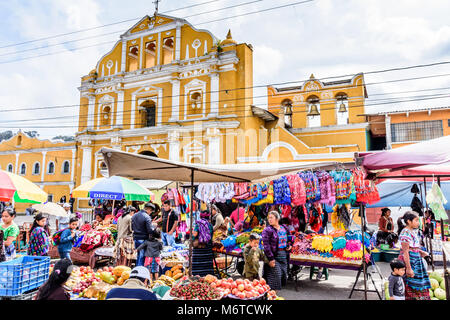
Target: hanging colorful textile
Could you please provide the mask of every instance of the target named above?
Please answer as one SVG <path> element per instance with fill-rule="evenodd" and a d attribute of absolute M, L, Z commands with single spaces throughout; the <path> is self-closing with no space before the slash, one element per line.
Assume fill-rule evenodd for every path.
<path fill-rule="evenodd" d="M 441 189 L 438 184 L 433 181 L 433 183 L 430 193 L 429 191 L 426 197 L 426 200 L 429 206 L 433 212 L 437 221 L 441 219 L 445 220 L 448 219 L 448 216 L 443 205 L 447 203 L 447 201 L 444 195 L 443 194 Z"/>
<path fill-rule="evenodd" d="M 291 195 L 289 185 L 286 177 L 282 175 L 282 177 L 278 179 L 273 181 L 274 185 L 274 204 L 290 204 L 291 202 Z"/>
<path fill-rule="evenodd" d="M 322 226 L 323 213 L 322 209 L 320 205 L 319 205 L 316 204 L 311 206 L 309 223 L 310 225 L 311 230 L 318 232 Z"/>
<path fill-rule="evenodd" d="M 342 204 L 351 203 L 352 201 L 356 201 L 356 196 L 355 187 L 353 181 L 353 174 L 349 171 L 343 170 L 341 171 L 332 171 L 330 174 L 333 178 L 335 182 L 336 204 Z"/>
<path fill-rule="evenodd" d="M 316 176 L 315 176 L 313 172 L 301 172 L 298 174 L 303 181 L 304 181 L 306 193 L 306 201 L 310 203 L 320 200 L 320 190 L 318 180 Z"/>
<path fill-rule="evenodd" d="M 290 189 L 292 205 L 297 206 L 301 205 L 306 203 L 306 195 L 305 184 L 298 174 L 291 174 L 293 175 L 289 175 L 285 178 L 287 178 Z"/>
<path fill-rule="evenodd" d="M 356 197 L 356 201 L 367 204 L 377 203 L 380 199 L 378 191 L 374 182 L 373 181 L 365 180 L 363 171 L 359 168 L 356 168 L 351 171 L 353 176 L 353 180 L 355 188 Z"/>
<path fill-rule="evenodd" d="M 264 184 L 266 185 L 262 192 L 263 196 L 264 197 L 253 205 L 258 206 L 265 204 L 272 204 L 274 201 L 274 196 L 273 181 L 269 181 L 271 182 Z"/>
<path fill-rule="evenodd" d="M 316 171 L 316 176 L 319 182 L 320 194 L 320 198 L 319 203 L 326 204 L 330 206 L 334 205 L 335 201 L 336 201 L 335 184 L 334 180 L 328 172 L 322 170 L 317 172 Z"/>

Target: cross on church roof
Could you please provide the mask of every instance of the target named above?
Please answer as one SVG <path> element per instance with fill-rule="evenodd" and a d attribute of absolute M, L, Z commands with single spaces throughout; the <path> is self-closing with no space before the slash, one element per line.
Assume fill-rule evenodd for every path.
<path fill-rule="evenodd" d="M 154 15 L 156 16 L 158 12 L 159 2 L 162 0 L 156 0 L 152 2 L 155 4 L 155 11 Z"/>

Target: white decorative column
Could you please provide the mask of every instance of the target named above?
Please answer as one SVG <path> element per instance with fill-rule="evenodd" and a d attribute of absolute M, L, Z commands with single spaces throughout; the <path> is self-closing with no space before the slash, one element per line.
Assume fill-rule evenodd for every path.
<path fill-rule="evenodd" d="M 87 129 L 89 130 L 93 130 L 94 128 L 94 122 L 95 104 L 95 95 L 91 94 L 89 95 L 88 96 L 88 106 Z"/>
<path fill-rule="evenodd" d="M 43 158 L 42 158 L 41 175 L 41 181 L 44 182 L 44 176 L 46 169 L 46 155 L 47 151 L 42 151 Z"/>
<path fill-rule="evenodd" d="M 391 118 L 389 115 L 385 115 L 385 122 L 386 140 L 386 149 L 388 150 L 392 149 L 392 140 L 391 123 Z"/>
<path fill-rule="evenodd" d="M 209 117 L 214 117 L 218 116 L 219 112 L 219 74 L 217 73 L 213 73 L 210 75 L 211 81 L 211 85 L 210 104 L 211 108 L 210 112 Z"/>
<path fill-rule="evenodd" d="M 177 22 L 176 29 L 176 33 L 175 50 L 175 60 L 180 60 L 181 44 L 181 26 L 179 22 Z"/>
<path fill-rule="evenodd" d="M 125 72 L 126 70 L 126 57 L 127 45 L 125 40 L 122 40 L 122 49 L 121 66 L 121 72 Z"/>
<path fill-rule="evenodd" d="M 21 154 L 17 153 L 16 154 L 15 170 L 15 174 L 18 174 L 19 170 L 18 172 L 18 165 L 19 161 L 18 163 L 19 155 Z"/>
<path fill-rule="evenodd" d="M 157 65 L 161 65 L 161 33 L 158 33 L 158 37 L 157 54 Z"/>
<path fill-rule="evenodd" d="M 179 136 L 179 132 L 175 131 L 171 131 L 168 133 L 169 151 L 169 160 L 174 161 L 179 161 L 180 145 Z"/>
<path fill-rule="evenodd" d="M 178 80 L 173 80 L 171 81 L 172 85 L 172 113 L 171 117 L 169 121 L 178 121 L 179 119 L 179 111 L 180 91 L 180 81 Z"/>
<path fill-rule="evenodd" d="M 75 165 L 76 159 L 75 161 L 76 155 L 76 149 L 72 149 L 72 160 L 71 177 L 71 181 L 73 184 L 74 180 Z"/>
<path fill-rule="evenodd" d="M 221 155 L 220 148 L 220 130 L 216 128 L 208 128 L 206 132 L 207 140 L 209 141 L 208 154 L 208 164 L 220 164 Z"/>
<path fill-rule="evenodd" d="M 82 161 L 81 183 L 82 184 L 90 180 L 91 180 L 92 174 L 91 166 L 92 164 L 92 153 L 91 140 L 85 138 L 82 141 L 81 149 L 83 150 Z"/>
<path fill-rule="evenodd" d="M 143 50 L 144 50 L 143 47 L 143 37 L 140 38 L 140 42 L 139 59 L 139 69 L 142 69 L 143 64 L 142 66 Z"/>
<path fill-rule="evenodd" d="M 130 129 L 134 129 L 135 125 L 135 118 L 136 100 L 136 95 L 134 94 L 132 94 L 131 105 L 130 123 Z"/>
<path fill-rule="evenodd" d="M 117 101 L 116 120 L 116 127 L 119 128 L 123 128 L 123 123 L 124 115 L 123 111 L 124 105 L 124 93 L 123 89 L 119 89 L 117 93 Z"/>

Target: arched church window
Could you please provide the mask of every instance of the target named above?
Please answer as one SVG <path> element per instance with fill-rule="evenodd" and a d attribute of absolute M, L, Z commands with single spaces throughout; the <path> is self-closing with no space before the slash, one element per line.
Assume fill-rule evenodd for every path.
<path fill-rule="evenodd" d="M 156 43 L 157 42 L 154 41 L 146 43 L 145 52 L 145 68 L 150 68 L 155 66 L 156 64 Z"/>
<path fill-rule="evenodd" d="M 168 38 L 164 39 L 163 48 L 163 64 L 167 64 L 171 63 L 173 59 L 174 45 L 173 37 Z"/>
<path fill-rule="evenodd" d="M 202 105 L 202 96 L 200 92 L 192 92 L 190 96 L 190 101 L 191 107 L 194 111 L 195 110 L 201 109 Z"/>
<path fill-rule="evenodd" d="M 320 110 L 320 101 L 318 97 L 316 96 L 311 96 L 307 98 L 307 117 L 308 127 L 320 127 L 321 125 Z"/>
<path fill-rule="evenodd" d="M 336 95 L 336 112 L 337 124 L 340 125 L 344 125 L 349 123 L 349 113 L 348 102 L 348 98 L 347 94 L 341 92 Z"/>
<path fill-rule="evenodd" d="M 134 71 L 138 69 L 139 54 L 139 50 L 137 46 L 134 46 L 129 48 L 128 59 L 128 71 Z"/>
<path fill-rule="evenodd" d="M 101 126 L 108 126 L 110 125 L 111 115 L 111 107 L 109 106 L 104 106 L 102 107 L 101 116 Z"/>
<path fill-rule="evenodd" d="M 292 127 L 292 113 L 293 115 L 292 108 L 292 100 L 288 99 L 286 99 L 282 101 L 282 106 L 284 110 L 284 119 L 287 126 Z"/>
<path fill-rule="evenodd" d="M 147 100 L 141 104 L 142 109 L 141 110 L 141 121 L 142 127 L 154 127 L 156 124 L 156 103 L 152 100 Z"/>

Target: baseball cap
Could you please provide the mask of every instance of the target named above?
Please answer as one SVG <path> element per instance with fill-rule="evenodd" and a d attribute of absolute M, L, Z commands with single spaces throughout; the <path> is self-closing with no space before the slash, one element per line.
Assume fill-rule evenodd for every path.
<path fill-rule="evenodd" d="M 147 279 L 151 282 L 150 273 L 148 269 L 148 268 L 142 266 L 138 266 L 134 268 L 133 268 L 131 272 L 130 273 L 130 277 L 137 277 L 145 279 Z"/>
<path fill-rule="evenodd" d="M 147 202 L 144 206 L 144 208 L 152 208 L 154 211 L 155 209 L 156 208 L 154 204 L 150 202 Z"/>

